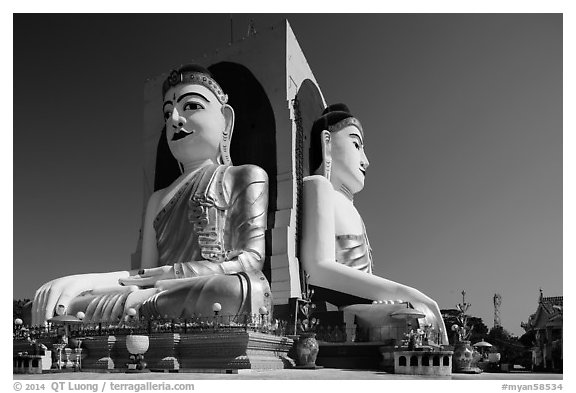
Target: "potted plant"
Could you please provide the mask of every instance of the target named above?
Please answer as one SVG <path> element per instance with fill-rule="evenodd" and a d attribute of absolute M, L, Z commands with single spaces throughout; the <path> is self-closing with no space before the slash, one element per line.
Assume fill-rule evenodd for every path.
<path fill-rule="evenodd" d="M 297 363 L 299 367 L 312 368 L 316 368 L 315 362 L 319 351 L 319 346 L 316 337 L 315 330 L 319 323 L 318 319 L 312 317 L 315 307 L 311 300 L 314 290 L 307 290 L 302 299 L 297 299 L 296 304 L 296 316 L 295 331 L 298 336 L 298 340 L 296 344 L 296 351 Z"/>
<path fill-rule="evenodd" d="M 452 325 L 451 329 L 455 335 L 453 359 L 453 372 L 458 373 L 478 373 L 482 371 L 473 364 L 475 358 L 474 353 L 475 352 L 469 340 L 473 327 L 468 327 L 468 317 L 466 314 L 467 310 L 470 308 L 471 304 L 465 302 L 465 296 L 466 292 L 462 290 L 463 302 L 457 305 L 456 306 L 459 312 L 456 318 L 457 323 Z"/>

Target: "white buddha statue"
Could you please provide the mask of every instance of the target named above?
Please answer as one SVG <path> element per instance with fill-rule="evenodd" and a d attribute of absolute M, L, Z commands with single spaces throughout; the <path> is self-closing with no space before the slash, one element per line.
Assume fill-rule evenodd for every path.
<path fill-rule="evenodd" d="M 162 91 L 167 143 L 172 154 L 180 164 L 183 173 L 169 186 L 153 193 L 147 205 L 143 227 L 141 267 L 139 271 L 123 271 L 74 275 L 53 280 L 43 285 L 35 294 L 32 312 L 32 324 L 40 324 L 57 314 L 85 313 L 85 322 L 120 321 L 130 308 L 135 308 L 140 316 L 177 318 L 212 314 L 212 305 L 217 302 L 222 305 L 221 315 L 235 315 L 254 312 L 263 306 L 271 311 L 271 291 L 262 271 L 264 262 L 266 219 L 268 201 L 268 179 L 265 171 L 254 165 L 231 166 L 229 147 L 234 125 L 234 111 L 227 103 L 228 97 L 206 69 L 195 65 L 188 65 L 173 71 L 164 83 Z"/>
<path fill-rule="evenodd" d="M 304 179 L 303 223 L 301 261 L 308 276 L 308 284 L 314 288 L 314 301 L 325 301 L 355 314 L 364 327 L 378 327 L 398 325 L 398 321 L 391 318 L 391 313 L 402 308 L 410 307 L 422 312 L 426 316 L 418 320 L 422 326 L 429 325 L 436 331 L 436 341 L 448 344 L 445 326 L 438 306 L 435 301 L 414 288 L 374 275 L 371 250 L 363 221 L 353 202 L 354 195 L 363 189 L 366 172 L 369 162 L 364 151 L 365 136 L 361 125 L 344 104 L 335 104 L 325 109 L 321 117 L 314 122 L 311 133 L 310 152 L 310 169 L 315 174 Z"/>

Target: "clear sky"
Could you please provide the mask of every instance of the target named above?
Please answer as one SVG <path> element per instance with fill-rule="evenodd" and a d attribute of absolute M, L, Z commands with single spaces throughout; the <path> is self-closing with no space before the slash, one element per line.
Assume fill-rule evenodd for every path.
<path fill-rule="evenodd" d="M 367 154 L 370 161 L 365 188 L 356 198 L 356 205 L 364 218 L 374 252 L 376 274 L 418 288 L 436 300 L 442 308 L 453 308 L 461 299 L 460 292 L 466 289 L 471 314 L 480 316 L 489 328 L 493 322 L 492 296 L 497 292 L 502 294 L 501 321 L 506 330 L 521 335 L 520 323 L 536 310 L 539 287 L 546 296 L 562 296 L 562 14 L 380 15 L 246 15 L 234 14 L 235 39 L 245 36 L 251 18 L 259 34 L 287 17 L 328 103 L 346 102 L 365 128 Z M 14 15 L 14 27 L 13 290 L 14 298 L 32 297 L 36 288 L 50 279 L 76 273 L 127 269 L 137 241 L 142 205 L 142 125 L 144 80 L 226 46 L 230 36 L 230 15 L 69 15 Z"/>

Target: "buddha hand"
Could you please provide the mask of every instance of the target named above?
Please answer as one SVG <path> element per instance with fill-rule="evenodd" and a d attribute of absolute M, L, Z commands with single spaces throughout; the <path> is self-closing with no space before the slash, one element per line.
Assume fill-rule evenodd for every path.
<path fill-rule="evenodd" d="M 410 302 L 414 308 L 422 312 L 426 315 L 424 319 L 425 319 L 425 324 L 429 324 L 435 331 L 441 333 L 441 344 L 448 344 L 448 340 L 445 327 L 441 313 L 438 305 L 435 301 L 424 294 L 420 293 L 420 295 L 414 299 L 410 300 Z"/>
<path fill-rule="evenodd" d="M 158 281 L 162 280 L 175 279 L 176 277 L 173 266 L 166 265 L 159 267 L 139 270 L 137 275 L 127 277 L 119 279 L 118 282 L 122 285 L 128 286 L 129 285 L 135 285 L 139 287 L 150 287 L 155 285 Z"/>
<path fill-rule="evenodd" d="M 124 272 L 98 273 L 75 275 L 59 278 L 48 282 L 43 285 L 37 290 L 33 301 L 32 312 L 32 325 L 38 325 L 43 324 L 46 320 L 52 318 L 55 314 L 64 315 L 72 299 L 84 292 L 96 289 L 119 287 L 118 279 L 123 276 L 128 276 L 129 272 L 125 271 Z"/>

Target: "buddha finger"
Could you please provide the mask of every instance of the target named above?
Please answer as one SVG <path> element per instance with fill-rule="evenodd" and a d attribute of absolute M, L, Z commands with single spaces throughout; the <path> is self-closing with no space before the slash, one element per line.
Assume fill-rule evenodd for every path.
<path fill-rule="evenodd" d="M 127 286 L 136 286 L 144 279 L 139 275 L 134 275 L 136 276 L 132 276 L 124 278 L 120 278 L 118 281 L 120 285 Z"/>
<path fill-rule="evenodd" d="M 32 321 L 31 321 L 33 325 L 36 324 L 37 315 L 36 317 L 36 315 L 39 308 L 38 303 L 40 300 L 41 293 L 42 291 L 42 287 L 37 290 L 36 291 L 33 299 L 32 310 L 31 309 L 32 315 Z"/>
<path fill-rule="evenodd" d="M 118 279 L 119 284 L 125 286 L 136 285 L 132 283 L 135 281 L 133 280 L 140 280 L 143 278 L 139 275 L 133 275 L 135 276 L 131 276 L 123 278 Z"/>
<path fill-rule="evenodd" d="M 158 279 L 156 276 L 148 277 L 132 276 L 134 277 L 129 277 L 121 280 L 123 281 L 120 281 L 125 285 L 135 285 L 141 287 L 154 285 Z"/>
<path fill-rule="evenodd" d="M 43 323 L 46 318 L 52 317 L 54 315 L 45 316 L 47 308 L 48 300 L 50 293 L 51 289 L 51 285 L 45 285 L 40 294 L 39 293 L 38 312 L 37 314 L 38 318 L 37 324 Z"/>
<path fill-rule="evenodd" d="M 114 294 L 108 295 L 108 298 L 102 309 L 102 315 L 103 319 L 112 323 L 118 322 L 114 317 L 113 310 L 117 304 L 117 303 L 121 302 L 121 294 L 115 293 L 117 294 Z"/>
<path fill-rule="evenodd" d="M 115 286 L 99 288 L 96 288 L 89 291 L 92 295 L 102 295 L 112 293 L 125 293 L 133 291 L 139 288 L 135 285 L 123 285 L 121 286 Z"/>
<path fill-rule="evenodd" d="M 86 309 L 84 321 L 87 322 L 91 322 L 93 319 L 94 311 L 95 311 L 98 304 L 99 297 L 97 297 L 92 300 Z"/>
<path fill-rule="evenodd" d="M 138 309 L 141 304 L 147 299 L 159 291 L 155 288 L 150 288 L 148 289 L 142 289 L 131 292 L 127 294 L 127 298 L 124 307 L 123 314 L 127 314 L 128 310 L 132 308 Z"/>
<path fill-rule="evenodd" d="M 32 325 L 37 325 L 40 318 L 40 314 L 42 298 L 43 292 L 44 294 L 44 289 L 45 285 L 41 287 L 36 291 L 33 303 L 32 312 Z"/>
<path fill-rule="evenodd" d="M 97 302 L 96 307 L 94 310 L 93 315 L 93 319 L 97 321 L 107 322 L 103 319 L 103 311 L 105 306 L 108 302 L 109 301 L 109 297 L 108 295 L 104 295 L 96 298 Z"/>
<path fill-rule="evenodd" d="M 82 290 L 78 283 L 74 283 L 70 285 L 64 290 L 58 292 L 61 292 L 57 302 L 54 309 L 63 308 L 62 314 L 65 314 L 72 299 L 78 295 Z"/>
<path fill-rule="evenodd" d="M 46 296 L 44 301 L 45 307 L 44 309 L 45 319 L 49 319 L 53 317 L 55 313 L 57 304 L 60 296 L 62 292 L 62 286 L 56 283 L 57 284 L 51 284 L 49 289 L 46 292 Z"/>
<path fill-rule="evenodd" d="M 124 311 L 124 307 L 127 299 L 130 293 L 130 292 L 119 293 L 119 297 L 114 304 L 114 305 L 111 311 L 111 320 L 116 321 L 120 321 L 122 317 Z"/>
<path fill-rule="evenodd" d="M 144 278 L 147 277 L 152 277 L 162 275 L 166 270 L 166 268 L 171 268 L 168 266 L 160 266 L 160 267 L 145 269 L 141 269 L 138 273 L 139 276 Z"/>
<path fill-rule="evenodd" d="M 42 320 L 45 302 L 46 292 L 46 283 L 36 292 L 35 297 L 33 304 L 32 319 L 32 325 L 37 325 L 43 322 Z"/>

